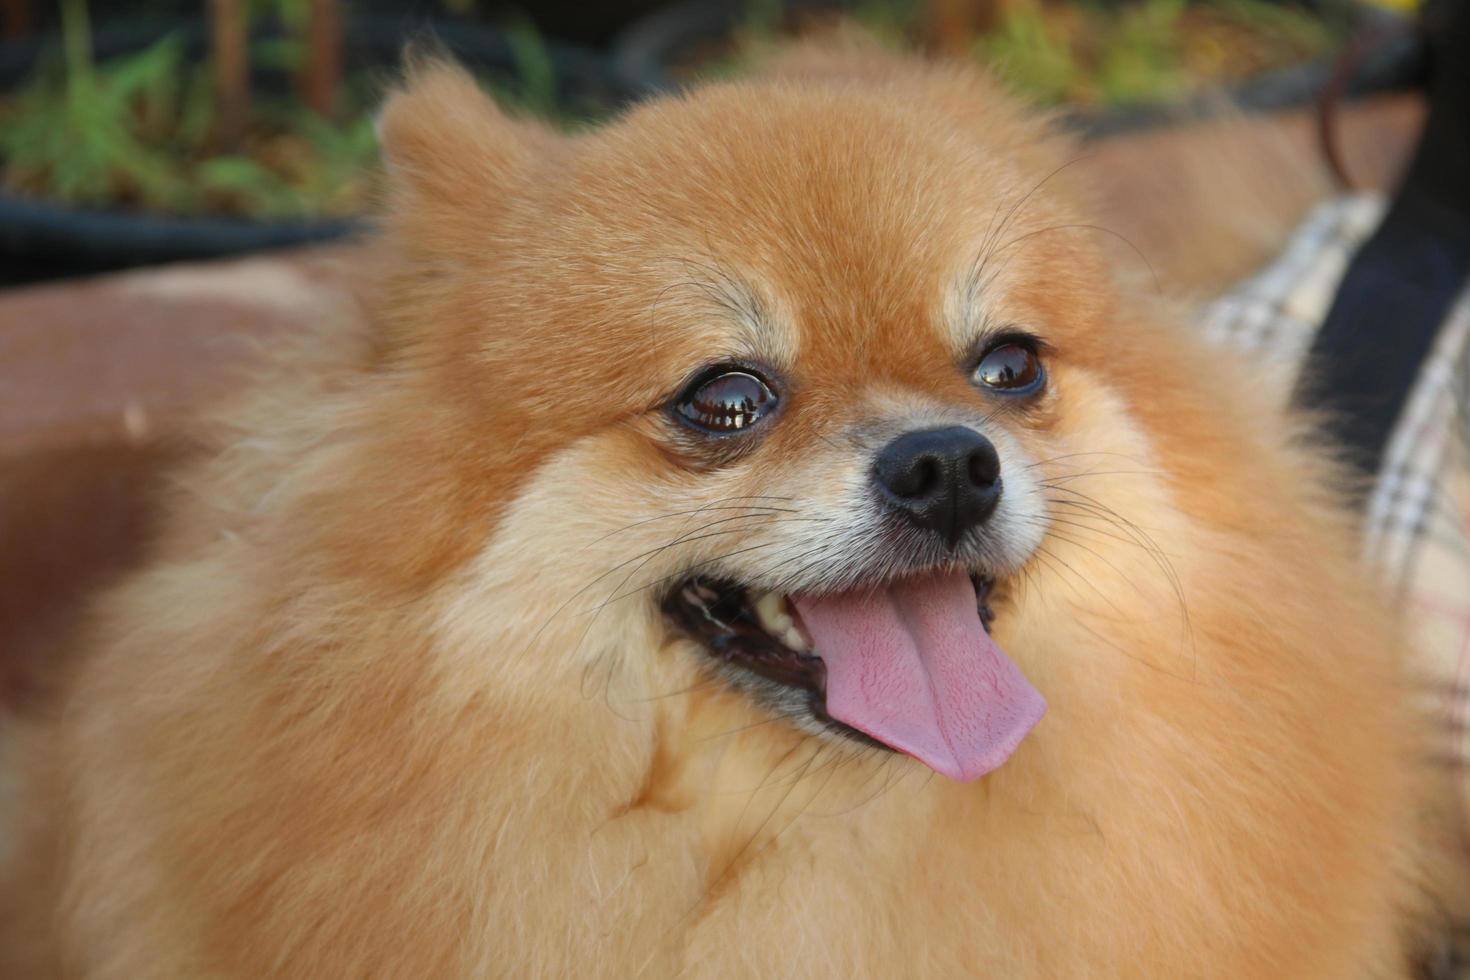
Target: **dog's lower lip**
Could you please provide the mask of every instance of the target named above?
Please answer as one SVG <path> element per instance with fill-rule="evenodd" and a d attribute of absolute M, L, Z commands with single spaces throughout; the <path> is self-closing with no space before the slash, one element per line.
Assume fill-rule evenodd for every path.
<path fill-rule="evenodd" d="M 717 579 L 693 578 L 676 588 L 664 602 L 665 613 L 686 632 L 698 640 L 708 653 L 720 663 L 742 669 L 771 681 L 822 696 L 825 690 L 825 666 L 817 655 L 795 648 L 766 628 L 757 609 L 757 601 L 745 587 Z"/>
<path fill-rule="evenodd" d="M 763 617 L 759 606 L 772 601 L 769 593 L 756 593 L 742 585 L 727 580 L 697 576 L 684 581 L 666 596 L 662 605 L 666 616 L 692 637 L 717 664 L 808 695 L 807 706 L 814 719 L 827 728 L 870 745 L 887 749 L 883 744 L 829 716 L 826 709 L 826 666 L 817 650 L 810 650 L 810 643 L 790 602 L 777 596 L 796 633 L 808 649 L 796 649 L 764 624 L 773 621 L 768 609 Z M 988 602 L 995 581 L 991 577 L 972 574 L 977 598 L 977 612 L 988 633 L 995 616 Z"/>

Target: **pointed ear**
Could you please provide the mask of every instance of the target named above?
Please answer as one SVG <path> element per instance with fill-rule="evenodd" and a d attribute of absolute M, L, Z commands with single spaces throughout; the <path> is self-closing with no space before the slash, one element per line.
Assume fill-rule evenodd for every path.
<path fill-rule="evenodd" d="M 383 159 L 395 193 L 407 190 L 414 199 L 457 200 L 503 186 L 530 156 L 535 144 L 551 135 L 544 127 L 507 116 L 463 68 L 439 56 L 424 57 L 411 51 L 406 54 L 404 80 L 388 97 L 378 117 L 377 130 Z"/>

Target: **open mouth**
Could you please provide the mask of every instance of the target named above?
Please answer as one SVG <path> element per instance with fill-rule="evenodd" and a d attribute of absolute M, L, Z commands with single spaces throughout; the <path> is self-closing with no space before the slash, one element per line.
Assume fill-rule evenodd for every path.
<path fill-rule="evenodd" d="M 992 579 L 958 572 L 928 574 L 868 588 L 823 595 L 759 593 L 731 581 L 702 577 L 687 579 L 665 599 L 664 611 L 737 681 L 788 706 L 796 698 L 823 728 L 908 755 L 955 779 L 975 779 L 1004 762 L 1045 711 L 1045 702 L 990 637 Z"/>

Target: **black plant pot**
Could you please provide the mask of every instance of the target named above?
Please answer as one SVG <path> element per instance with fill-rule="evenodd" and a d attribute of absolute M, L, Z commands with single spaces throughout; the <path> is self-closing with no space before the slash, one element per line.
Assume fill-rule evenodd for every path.
<path fill-rule="evenodd" d="M 0 192 L 0 283 L 18 283 L 174 261 L 200 259 L 342 238 L 360 230 L 362 223 L 354 219 L 251 220 L 247 218 L 168 215 L 135 211 L 76 208 L 55 202 Z M 499 31 L 457 22 L 425 22 L 376 17 L 351 20 L 344 26 L 345 71 L 379 73 L 387 80 L 398 63 L 407 40 L 429 38 L 481 75 L 515 89 L 518 64 L 507 37 Z M 547 42 L 547 51 L 554 68 L 558 105 L 572 115 L 592 116 L 618 108 L 635 94 L 598 54 L 576 47 Z M 98 59 L 140 50 L 161 37 L 169 25 L 132 25 L 97 30 L 93 49 Z M 0 43 L 0 88 L 11 87 L 26 77 L 49 42 L 33 41 Z M 202 58 L 206 45 L 203 25 L 197 22 L 175 29 L 191 58 Z M 282 89 L 290 82 L 278 73 L 259 72 L 253 82 L 263 90 Z"/>
<path fill-rule="evenodd" d="M 613 65 L 632 88 L 647 93 L 680 87 L 679 68 L 697 59 L 698 53 L 727 41 L 744 17 L 745 4 L 739 0 L 683 0 L 659 9 L 629 26 L 613 43 Z M 1255 75 L 1226 89 L 1224 101 L 1215 95 L 1176 103 L 1141 104 L 1098 110 L 1074 111 L 1067 116 L 1071 124 L 1088 135 L 1102 135 L 1206 116 L 1227 104 L 1252 113 L 1309 105 L 1324 89 L 1333 75 L 1334 63 L 1322 59 Z M 1380 36 L 1355 66 L 1342 94 L 1353 96 L 1411 86 L 1423 79 L 1422 47 L 1417 36 L 1393 18 L 1365 9 L 1360 18 L 1362 28 L 1375 28 Z M 837 13 L 855 6 L 850 0 L 788 0 L 788 9 L 798 13 L 803 11 Z"/>

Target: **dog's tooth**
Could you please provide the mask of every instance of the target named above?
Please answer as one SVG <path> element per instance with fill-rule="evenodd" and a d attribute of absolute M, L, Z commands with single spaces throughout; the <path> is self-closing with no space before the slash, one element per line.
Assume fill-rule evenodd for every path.
<path fill-rule="evenodd" d="M 780 593 L 770 592 L 761 596 L 754 605 L 762 627 L 773 636 L 784 637 L 787 631 L 794 627 L 794 622 L 786 608 L 786 598 Z"/>
<path fill-rule="evenodd" d="M 804 652 L 808 650 L 808 645 L 805 638 L 794 623 L 786 629 L 782 635 L 783 642 L 788 646 L 797 651 Z"/>
<path fill-rule="evenodd" d="M 753 605 L 762 626 L 772 632 L 778 632 L 785 628 L 780 618 L 785 614 L 782 605 L 782 597 L 779 593 L 767 592 L 759 597 Z"/>

